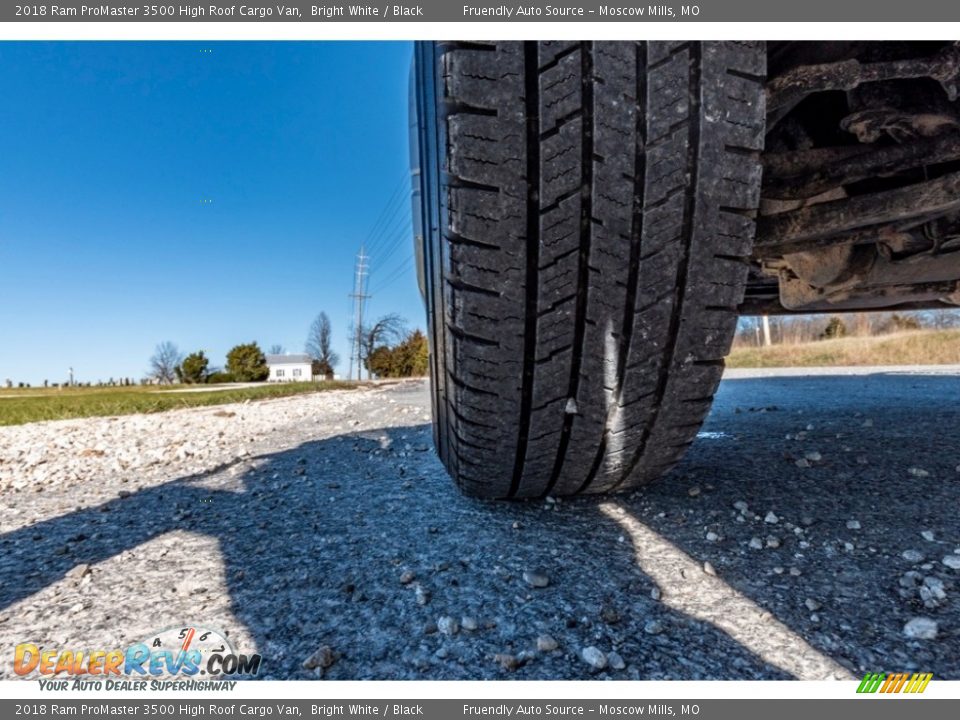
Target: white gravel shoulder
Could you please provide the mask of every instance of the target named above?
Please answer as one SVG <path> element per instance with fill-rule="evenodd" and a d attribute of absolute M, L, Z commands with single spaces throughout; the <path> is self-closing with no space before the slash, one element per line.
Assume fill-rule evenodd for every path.
<path fill-rule="evenodd" d="M 9 531 L 37 517 L 37 510 L 69 510 L 74 506 L 63 502 L 63 492 L 83 487 L 92 501 L 115 495 L 119 489 L 129 492 L 178 477 L 205 473 L 225 465 L 242 463 L 262 453 L 282 451 L 302 443 L 357 430 L 368 423 L 380 424 L 376 408 L 382 401 L 382 395 L 396 390 L 397 385 L 378 385 L 356 388 L 155 413 L 42 422 L 0 428 L 0 533 Z M 34 496 L 27 506 L 24 502 L 24 491 Z M 406 382 L 422 386 L 422 380 Z M 91 480 L 97 484 L 90 493 Z"/>

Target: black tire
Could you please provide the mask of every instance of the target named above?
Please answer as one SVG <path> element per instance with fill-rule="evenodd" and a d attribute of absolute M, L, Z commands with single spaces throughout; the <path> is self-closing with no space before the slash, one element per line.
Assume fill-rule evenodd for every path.
<path fill-rule="evenodd" d="M 504 42 L 500 43 L 418 43 L 415 65 L 425 290 L 431 341 L 435 439 L 440 457 L 463 492 L 479 497 L 506 498 L 626 490 L 643 484 L 671 469 L 692 442 L 710 407 L 732 339 L 745 284 L 761 178 L 759 159 L 765 128 L 764 94 L 765 50 L 763 43 Z"/>

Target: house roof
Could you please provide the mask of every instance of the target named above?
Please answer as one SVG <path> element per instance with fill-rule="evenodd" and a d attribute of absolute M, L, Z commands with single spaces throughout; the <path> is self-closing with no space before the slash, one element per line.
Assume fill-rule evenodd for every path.
<path fill-rule="evenodd" d="M 272 354 L 266 354 L 266 361 L 268 365 L 301 364 L 308 364 L 312 362 L 311 356 L 304 354 L 284 354 L 280 355 Z"/>

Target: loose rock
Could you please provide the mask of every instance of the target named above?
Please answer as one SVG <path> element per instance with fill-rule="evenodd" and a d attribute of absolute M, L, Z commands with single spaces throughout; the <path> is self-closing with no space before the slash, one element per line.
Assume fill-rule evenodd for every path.
<path fill-rule="evenodd" d="M 544 634 L 537 637 L 537 649 L 542 652 L 552 652 L 558 648 L 558 643 L 552 636 Z"/>
<path fill-rule="evenodd" d="M 923 584 L 919 589 L 919 594 L 921 599 L 926 607 L 932 609 L 936 608 L 942 605 L 946 602 L 946 597 L 945 585 L 941 579 L 931 576 L 923 578 Z"/>
<path fill-rule="evenodd" d="M 549 578 L 544 571 L 538 570 L 532 570 L 523 572 L 523 580 L 528 585 L 535 588 L 544 588 L 548 586 L 550 581 Z"/>
<path fill-rule="evenodd" d="M 909 562 L 914 563 L 918 563 L 924 561 L 924 555 L 919 551 L 913 549 L 909 549 L 902 552 L 902 557 Z"/>
<path fill-rule="evenodd" d="M 336 659 L 334 651 L 328 645 L 323 645 L 303 662 L 302 666 L 307 670 L 318 669 L 326 669 L 333 665 Z"/>
<path fill-rule="evenodd" d="M 938 624 L 935 620 L 924 617 L 915 617 L 906 623 L 903 629 L 903 633 L 906 637 L 914 639 L 932 640 L 936 638 L 938 633 Z"/>
<path fill-rule="evenodd" d="M 582 659 L 595 670 L 602 670 L 606 668 L 608 663 L 608 658 L 604 653 L 594 646 L 589 646 L 584 648 L 581 654 Z"/>
<path fill-rule="evenodd" d="M 449 636 L 455 635 L 459 630 L 459 624 L 453 617 L 447 616 L 441 616 L 437 621 L 437 627 L 441 634 Z"/>
<path fill-rule="evenodd" d="M 665 629 L 663 624 L 658 620 L 648 620 L 644 626 L 644 632 L 651 635 L 657 635 L 662 633 Z"/>
<path fill-rule="evenodd" d="M 952 569 L 956 570 L 960 570 L 960 555 L 954 555 L 946 555 L 942 560 L 942 564 Z"/>

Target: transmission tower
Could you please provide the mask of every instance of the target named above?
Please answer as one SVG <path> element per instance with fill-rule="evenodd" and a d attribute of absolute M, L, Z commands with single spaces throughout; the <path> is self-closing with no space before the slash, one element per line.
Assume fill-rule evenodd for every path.
<path fill-rule="evenodd" d="M 357 374 L 357 379 L 361 380 L 362 368 L 362 352 L 361 333 L 363 325 L 363 319 L 364 301 L 370 297 L 365 291 L 366 278 L 368 274 L 368 257 L 365 253 L 364 247 L 362 244 L 356 261 L 354 283 L 354 289 L 350 296 L 354 302 L 354 341 L 351 353 L 350 368 L 350 376 L 352 377 L 353 364 L 356 360 Z"/>

